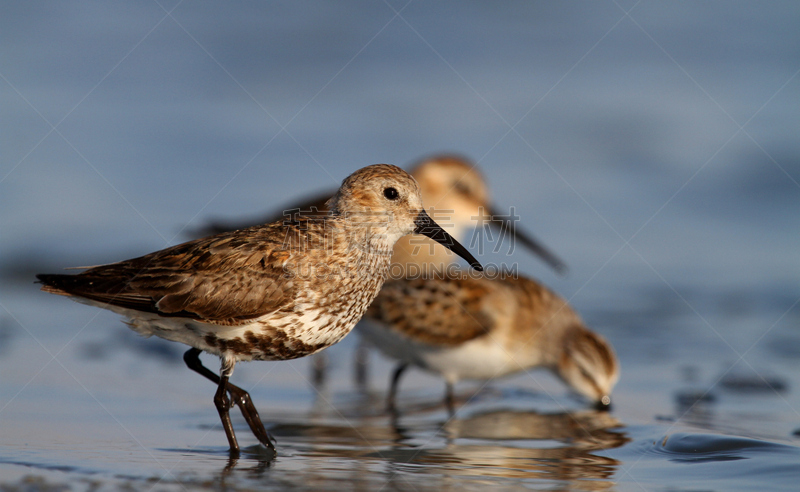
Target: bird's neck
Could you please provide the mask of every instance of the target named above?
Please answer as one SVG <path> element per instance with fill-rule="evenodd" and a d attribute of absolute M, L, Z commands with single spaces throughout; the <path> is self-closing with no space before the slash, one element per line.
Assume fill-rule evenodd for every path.
<path fill-rule="evenodd" d="M 337 234 L 342 234 L 349 245 L 364 254 L 373 254 L 381 256 L 391 256 L 394 244 L 402 236 L 390 230 L 389 226 L 392 221 L 392 215 L 385 213 L 375 213 L 367 211 L 363 213 L 350 213 L 345 215 L 337 213 L 334 214 L 334 226 L 338 229 Z"/>

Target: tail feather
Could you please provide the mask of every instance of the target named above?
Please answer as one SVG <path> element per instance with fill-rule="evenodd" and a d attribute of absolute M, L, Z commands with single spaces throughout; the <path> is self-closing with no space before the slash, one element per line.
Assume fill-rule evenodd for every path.
<path fill-rule="evenodd" d="M 62 295 L 74 295 L 88 297 L 92 295 L 113 296 L 120 293 L 125 285 L 117 279 L 83 275 L 57 274 L 37 274 L 36 276 L 40 283 L 44 284 L 42 290 L 46 292 Z"/>
<path fill-rule="evenodd" d="M 73 278 L 75 275 L 55 274 L 37 274 L 38 283 L 44 284 L 40 290 L 50 293 L 67 296 L 71 295 L 68 284 L 70 283 L 68 279 Z"/>

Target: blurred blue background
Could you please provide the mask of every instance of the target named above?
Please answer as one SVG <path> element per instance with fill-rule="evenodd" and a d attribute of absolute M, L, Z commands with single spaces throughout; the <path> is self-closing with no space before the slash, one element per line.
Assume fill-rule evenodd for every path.
<path fill-rule="evenodd" d="M 0 164 L 1 256 L 5 264 L 37 253 L 57 265 L 67 261 L 108 261 L 182 241 L 181 231 L 213 217 L 234 217 L 273 209 L 303 194 L 334 186 L 355 169 L 378 161 L 405 165 L 432 152 L 455 151 L 474 159 L 485 173 L 498 203 L 518 209 L 524 224 L 568 260 L 577 286 L 602 269 L 629 268 L 679 284 L 687 274 L 715 285 L 761 280 L 794 282 L 798 276 L 797 246 L 800 187 L 799 7 L 793 2 L 616 2 L 522 2 L 360 3 L 252 2 L 70 2 L 49 4 L 11 3 L 2 7 L 2 160 Z M 525 271 L 550 275 L 536 260 L 517 255 Z"/>

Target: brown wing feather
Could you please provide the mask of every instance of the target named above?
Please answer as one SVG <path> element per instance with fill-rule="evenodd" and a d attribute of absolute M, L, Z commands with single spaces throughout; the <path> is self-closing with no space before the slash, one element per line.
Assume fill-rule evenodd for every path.
<path fill-rule="evenodd" d="M 386 283 L 369 309 L 366 316 L 385 324 L 391 329 L 417 341 L 432 345 L 457 345 L 484 335 L 494 328 L 495 322 L 490 311 L 484 309 L 485 298 L 492 286 L 488 283 L 481 283 L 465 279 L 460 280 L 435 278 L 429 279 L 397 280 Z"/>
<path fill-rule="evenodd" d="M 284 278 L 283 264 L 290 254 L 282 249 L 283 229 L 279 223 L 214 236 L 189 242 L 126 261 L 92 268 L 78 275 L 39 275 L 46 291 L 77 296 L 126 308 L 155 313 L 165 316 L 185 316 L 216 324 L 236 325 L 271 312 L 295 297 L 295 286 Z"/>

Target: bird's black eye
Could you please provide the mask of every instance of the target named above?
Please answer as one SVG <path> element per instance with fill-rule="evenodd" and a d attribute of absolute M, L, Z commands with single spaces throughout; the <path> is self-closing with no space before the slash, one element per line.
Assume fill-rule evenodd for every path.
<path fill-rule="evenodd" d="M 383 192 L 385 197 L 390 200 L 395 200 L 399 197 L 399 193 L 396 189 L 392 187 L 387 187 L 389 188 L 385 188 Z"/>
<path fill-rule="evenodd" d="M 463 195 L 469 196 L 472 195 L 470 188 L 463 182 L 461 181 L 457 181 L 454 185 L 454 189 L 459 193 Z"/>

